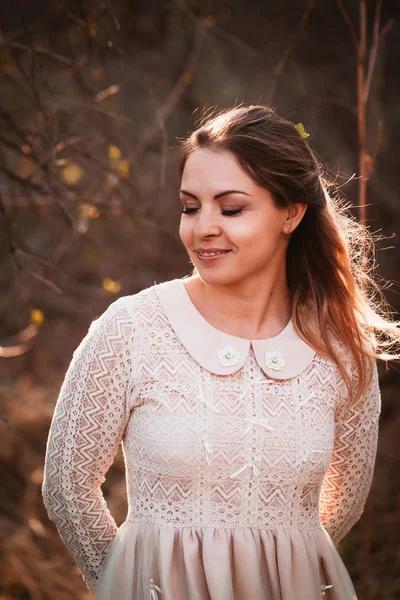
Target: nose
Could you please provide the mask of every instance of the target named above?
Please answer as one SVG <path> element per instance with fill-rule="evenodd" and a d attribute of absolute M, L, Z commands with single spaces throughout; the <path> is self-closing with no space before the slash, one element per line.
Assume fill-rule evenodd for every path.
<path fill-rule="evenodd" d="M 215 210 L 209 209 L 202 207 L 195 216 L 196 220 L 194 230 L 195 235 L 199 238 L 204 238 L 210 236 L 216 236 L 221 233 L 221 229 L 219 221 L 219 214 Z"/>

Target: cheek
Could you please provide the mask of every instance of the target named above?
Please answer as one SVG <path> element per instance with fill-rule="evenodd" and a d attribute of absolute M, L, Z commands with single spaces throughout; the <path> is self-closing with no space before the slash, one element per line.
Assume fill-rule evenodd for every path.
<path fill-rule="evenodd" d="M 250 219 L 244 219 L 231 224 L 234 226 L 226 229 L 240 243 L 248 245 L 255 245 L 260 244 L 264 245 L 268 244 L 272 233 L 270 226 L 269 228 L 261 218 L 254 218 Z"/>
<path fill-rule="evenodd" d="M 188 223 L 182 219 L 180 223 L 179 232 L 180 237 L 183 244 L 186 246 L 188 245 L 191 235 L 191 229 Z"/>
<path fill-rule="evenodd" d="M 273 219 L 260 218 L 252 220 L 252 224 L 244 222 L 237 227 L 234 236 L 232 236 L 243 249 L 246 247 L 256 254 L 262 254 L 266 252 L 274 252 L 283 242 L 281 227 L 281 223 Z"/>

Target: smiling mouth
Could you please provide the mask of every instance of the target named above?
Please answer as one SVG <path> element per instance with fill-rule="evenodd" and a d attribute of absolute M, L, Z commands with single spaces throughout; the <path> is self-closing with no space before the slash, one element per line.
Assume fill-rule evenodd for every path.
<path fill-rule="evenodd" d="M 207 252 L 203 251 L 204 252 L 197 251 L 197 254 L 200 256 L 208 257 L 215 256 L 223 254 L 226 254 L 231 251 L 229 250 L 223 250 L 219 251 L 211 251 Z"/>

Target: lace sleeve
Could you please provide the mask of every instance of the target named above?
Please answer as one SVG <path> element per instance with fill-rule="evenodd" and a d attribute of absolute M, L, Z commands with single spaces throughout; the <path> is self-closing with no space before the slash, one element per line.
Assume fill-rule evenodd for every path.
<path fill-rule="evenodd" d="M 117 531 L 117 526 L 108 509 L 100 487 L 105 480 L 105 475 L 112 463 L 125 429 L 130 413 L 129 401 L 132 365 L 131 342 L 133 334 L 133 324 L 123 298 L 115 302 L 96 320 L 92 323 L 86 336 L 75 351 L 63 382 L 56 405 L 47 442 L 42 495 L 49 517 L 55 524 L 65 544 L 78 565 L 89 589 L 94 591 L 110 545 Z"/>
<path fill-rule="evenodd" d="M 323 481 L 320 498 L 320 520 L 336 547 L 360 518 L 370 489 L 376 458 L 378 435 L 378 423 L 381 407 L 381 400 L 376 362 L 374 362 L 372 379 L 366 393 L 354 404 L 348 400 L 348 396 L 336 407 L 335 422 L 335 435 L 333 452 L 331 462 Z"/>

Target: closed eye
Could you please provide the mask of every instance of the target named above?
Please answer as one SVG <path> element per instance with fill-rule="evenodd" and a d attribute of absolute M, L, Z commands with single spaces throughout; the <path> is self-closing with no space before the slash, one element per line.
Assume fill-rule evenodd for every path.
<path fill-rule="evenodd" d="M 221 211 L 223 216 L 233 216 L 239 214 L 243 211 L 243 207 L 239 209 L 229 210 L 223 210 Z M 196 207 L 197 208 L 192 208 L 182 209 L 181 212 L 183 214 L 188 214 L 186 215 L 194 214 L 199 209 Z"/>

